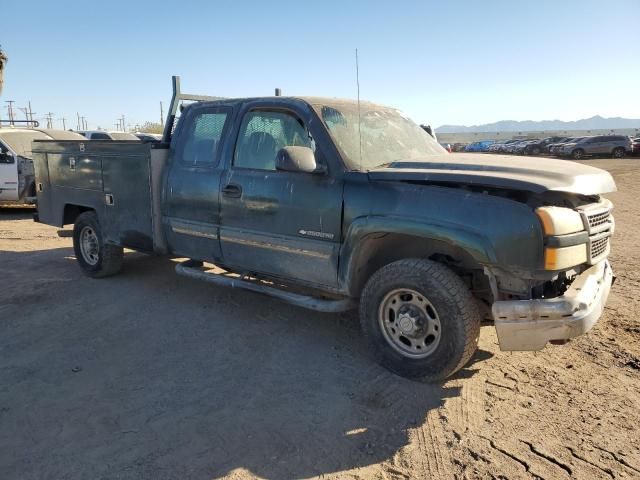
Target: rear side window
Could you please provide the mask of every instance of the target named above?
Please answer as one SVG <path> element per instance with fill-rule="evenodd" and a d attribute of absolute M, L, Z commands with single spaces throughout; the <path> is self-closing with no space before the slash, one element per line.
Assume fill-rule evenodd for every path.
<path fill-rule="evenodd" d="M 209 112 L 208 111 L 196 113 L 193 117 L 183 136 L 184 140 L 181 146 L 180 158 L 182 163 L 192 166 L 211 167 L 218 164 L 220 147 L 223 131 L 227 121 L 228 113 L 224 111 Z"/>

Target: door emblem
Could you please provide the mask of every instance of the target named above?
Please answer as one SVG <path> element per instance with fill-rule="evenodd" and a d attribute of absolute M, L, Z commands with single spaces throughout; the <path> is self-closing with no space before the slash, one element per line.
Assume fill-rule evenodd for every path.
<path fill-rule="evenodd" d="M 330 240 L 334 238 L 334 234 L 330 233 L 313 231 L 301 229 L 297 232 L 301 235 L 324 239 L 328 239 Z"/>

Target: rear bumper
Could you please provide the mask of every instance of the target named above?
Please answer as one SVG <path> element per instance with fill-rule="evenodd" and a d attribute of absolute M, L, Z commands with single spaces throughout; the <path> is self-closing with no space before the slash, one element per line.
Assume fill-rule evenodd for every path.
<path fill-rule="evenodd" d="M 548 299 L 498 301 L 493 304 L 492 310 L 501 350 L 512 351 L 520 351 L 541 350 L 549 341 L 570 339 L 585 333 L 591 329 L 601 316 L 608 297 L 613 278 L 611 266 L 607 260 L 603 260 L 582 273 L 574 281 L 564 295 L 556 298 Z"/>

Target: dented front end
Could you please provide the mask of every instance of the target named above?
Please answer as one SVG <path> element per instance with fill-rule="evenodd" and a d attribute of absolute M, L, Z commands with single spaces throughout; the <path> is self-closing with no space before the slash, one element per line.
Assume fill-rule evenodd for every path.
<path fill-rule="evenodd" d="M 551 274 L 550 278 L 536 282 L 532 281 L 530 298 L 521 298 L 500 292 L 500 285 L 517 285 L 517 281 L 509 281 L 509 275 L 502 271 L 495 275 L 491 272 L 497 299 L 491 307 L 501 349 L 509 351 L 520 350 L 540 350 L 549 342 L 563 342 L 580 335 L 591 329 L 601 316 L 614 278 L 612 270 L 607 258 L 610 251 L 610 239 L 614 229 L 614 219 L 611 213 L 613 206 L 608 200 L 602 199 L 597 202 L 581 205 L 573 209 L 552 206 L 538 208 L 536 212 L 542 224 L 544 235 L 544 264 L 543 271 Z"/>

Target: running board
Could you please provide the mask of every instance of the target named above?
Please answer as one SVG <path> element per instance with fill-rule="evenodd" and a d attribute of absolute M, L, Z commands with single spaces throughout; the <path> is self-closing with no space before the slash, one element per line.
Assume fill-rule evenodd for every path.
<path fill-rule="evenodd" d="M 229 277 L 222 274 L 208 273 L 200 269 L 199 263 L 188 260 L 175 266 L 176 273 L 183 276 L 199 280 L 203 280 L 216 285 L 243 289 L 271 296 L 300 307 L 323 312 L 330 312 L 334 313 L 347 311 L 355 308 L 356 304 L 354 300 L 349 298 L 345 298 L 333 300 L 323 299 L 282 290 L 278 288 L 269 286 L 262 283 L 258 280 L 246 280 L 236 277 Z"/>

